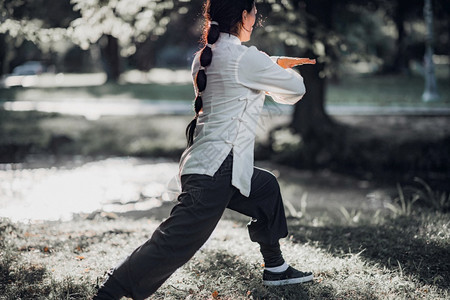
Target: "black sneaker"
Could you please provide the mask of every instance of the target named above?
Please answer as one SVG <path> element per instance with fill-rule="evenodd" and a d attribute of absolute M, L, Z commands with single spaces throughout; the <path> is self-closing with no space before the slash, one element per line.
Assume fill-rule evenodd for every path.
<path fill-rule="evenodd" d="M 310 272 L 302 272 L 295 269 L 289 266 L 287 270 L 283 272 L 277 273 L 264 270 L 263 277 L 263 284 L 269 286 L 276 286 L 294 284 L 307 282 L 313 280 L 313 274 Z"/>

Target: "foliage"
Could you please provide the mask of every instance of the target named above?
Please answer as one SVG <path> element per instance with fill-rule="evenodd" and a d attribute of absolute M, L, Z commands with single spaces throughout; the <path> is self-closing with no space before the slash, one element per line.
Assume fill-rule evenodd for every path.
<path fill-rule="evenodd" d="M 25 40 L 30 41 L 45 51 L 53 50 L 56 43 L 66 38 L 66 30 L 63 25 L 67 25 L 66 17 L 70 18 L 71 10 L 67 7 L 62 7 L 64 2 L 60 2 L 56 5 L 45 0 L 40 0 L 36 1 L 30 0 L 16 1 L 0 0 L 0 7 L 3 7 L 0 11 L 0 34 L 5 34 L 14 40 L 14 46 L 18 48 Z M 46 7 L 62 8 L 58 10 L 58 19 L 52 19 L 53 14 L 46 11 Z"/>
<path fill-rule="evenodd" d="M 255 31 L 252 41 L 262 49 L 276 55 L 284 55 L 289 48 L 295 49 L 297 55 L 303 55 L 309 50 L 319 58 L 319 62 L 327 64 L 319 76 L 338 77 L 341 64 L 368 61 L 374 66 L 373 71 L 382 64 L 392 64 L 398 47 L 396 44 L 397 32 L 396 26 L 402 22 L 397 20 L 399 12 L 410 29 L 405 32 L 404 45 L 398 51 L 408 51 L 408 55 L 402 55 L 407 59 L 420 59 L 420 45 L 423 34 L 421 30 L 422 10 L 421 2 L 417 0 L 408 3 L 404 1 L 394 2 L 382 0 L 346 0 L 341 2 L 322 0 L 320 5 L 327 9 L 311 12 L 310 7 L 314 5 L 314 1 L 274 0 L 258 0 L 259 22 L 263 27 Z M 54 2 L 49 0 L 1 0 L 0 27 L 0 41 L 3 33 L 5 42 L 18 47 L 26 40 L 35 44 L 44 52 L 61 50 L 57 45 L 63 41 L 70 41 L 87 50 L 92 44 L 104 43 L 102 36 L 109 35 L 119 40 L 121 56 L 131 56 L 142 47 L 145 56 L 155 49 L 147 46 L 162 38 L 172 46 L 191 47 L 192 42 L 180 37 L 192 37 L 199 32 L 200 22 L 201 0 L 116 0 L 112 1 L 96 0 L 67 0 Z M 446 15 L 445 10 L 448 1 L 439 4 L 445 8 L 436 14 L 436 22 L 443 25 L 438 26 L 437 36 L 444 36 Z M 440 38 L 437 42 L 440 49 L 445 49 L 445 38 Z M 175 20 L 178 24 L 167 33 L 167 27 Z M 317 14 L 326 14 L 325 18 Z"/>
<path fill-rule="evenodd" d="M 422 61 L 423 51 L 420 45 L 423 41 L 424 35 L 421 25 L 423 17 L 421 1 L 390 1 L 378 0 L 362 1 L 358 0 L 332 1 L 322 0 L 318 5 L 321 9 L 314 9 L 314 1 L 266 0 L 258 4 L 262 17 L 260 23 L 265 26 L 259 31 L 254 31 L 256 39 L 261 48 L 270 50 L 269 52 L 283 55 L 287 48 L 293 48 L 297 55 L 303 55 L 309 52 L 318 57 L 318 62 L 325 63 L 326 67 L 321 76 L 334 78 L 340 74 L 342 65 L 363 62 L 369 62 L 372 66 L 372 72 L 381 71 L 384 65 L 388 66 L 397 63 L 396 58 L 401 53 L 406 64 L 411 59 Z M 439 34 L 445 35 L 445 29 L 440 29 Z M 284 45 L 284 50 L 277 45 Z M 437 20 L 445 18 L 441 15 Z"/>
<path fill-rule="evenodd" d="M 59 24 L 48 19 L 49 7 L 55 6 L 53 2 L 46 0 L 33 1 L 29 0 L 15 1 L 1 0 L 0 6 L 4 7 L 1 14 L 0 33 L 5 33 L 20 41 L 28 40 L 34 43 L 42 49 L 46 49 L 53 44 L 64 39 L 72 41 L 80 45 L 82 49 L 87 49 L 90 45 L 95 43 L 104 35 L 110 35 L 116 37 L 124 48 L 122 54 L 126 56 L 133 54 L 135 50 L 135 44 L 144 41 L 152 34 L 158 36 L 163 35 L 170 20 L 171 13 L 185 13 L 186 9 L 184 4 L 177 5 L 178 1 L 170 0 L 142 0 L 138 1 L 124 0 L 107 1 L 99 0 L 90 1 L 86 0 L 71 0 L 69 5 L 61 7 L 57 12 L 60 18 Z M 26 14 L 21 14 L 20 11 L 26 11 Z M 69 3 L 65 0 L 60 3 Z"/>
<path fill-rule="evenodd" d="M 361 212 L 354 209 L 353 209 L 349 212 L 345 207 L 341 206 L 339 210 L 340 210 L 345 220 L 349 225 L 353 224 L 357 224 L 360 220 Z"/>
<path fill-rule="evenodd" d="M 330 76 L 338 71 L 337 68 L 340 62 L 352 61 L 364 59 L 369 60 L 374 60 L 373 43 L 379 43 L 383 36 L 377 27 L 380 22 L 377 15 L 358 6 L 348 6 L 347 1 L 342 5 L 336 6 L 332 1 L 328 1 L 325 5 L 332 8 L 325 10 L 330 12 L 328 17 L 330 24 L 326 24 L 315 22 L 316 16 L 307 11 L 309 1 L 297 1 L 287 0 L 283 1 L 267 0 L 259 4 L 259 9 L 264 17 L 260 23 L 264 25 L 261 32 L 255 32 L 255 38 L 260 47 L 278 55 L 284 55 L 287 48 L 295 49 L 296 55 L 300 56 L 306 53 L 312 53 L 319 63 L 328 64 L 321 77 Z M 370 31 L 377 32 L 377 36 L 373 34 L 368 35 Z M 273 45 L 284 45 L 281 48 Z"/>
<path fill-rule="evenodd" d="M 68 34 L 74 42 L 80 45 L 82 49 L 87 49 L 91 44 L 95 43 L 104 35 L 110 35 L 118 39 L 122 48 L 121 55 L 128 56 L 132 54 L 136 51 L 136 43 L 143 43 L 150 35 L 159 36 L 163 35 L 170 20 L 171 14 L 182 13 L 187 11 L 182 9 L 184 5 L 178 6 L 175 0 L 142 0 L 138 1 L 128 0 L 105 1 L 101 0 L 90 1 L 82 0 L 71 0 L 74 6 L 74 10 L 79 11 L 81 16 L 72 22 L 68 30 Z"/>
<path fill-rule="evenodd" d="M 409 187 L 411 193 L 413 198 L 417 199 L 418 203 L 426 207 L 445 213 L 450 211 L 450 195 L 447 191 L 433 190 L 429 184 L 419 177 L 415 177 L 414 181 L 420 184 L 420 187 Z"/>
<path fill-rule="evenodd" d="M 397 185 L 398 197 L 394 199 L 394 203 L 388 203 L 386 204 L 387 208 L 391 210 L 394 214 L 394 216 L 400 216 L 398 215 L 406 216 L 410 216 L 413 212 L 413 204 L 418 200 L 418 196 L 414 195 L 411 197 L 406 198 L 404 194 L 403 190 L 399 184 L 397 182 Z"/>
<path fill-rule="evenodd" d="M 408 185 L 402 188 L 397 182 L 397 188 L 398 196 L 394 198 L 393 203 L 387 203 L 386 206 L 392 212 L 394 217 L 403 216 L 410 216 L 422 208 L 428 209 L 443 213 L 447 213 L 450 212 L 450 195 L 447 191 L 443 191 L 431 188 L 431 186 L 422 179 L 418 177 L 414 177 L 414 182 L 419 184 L 419 186 L 414 186 Z"/>

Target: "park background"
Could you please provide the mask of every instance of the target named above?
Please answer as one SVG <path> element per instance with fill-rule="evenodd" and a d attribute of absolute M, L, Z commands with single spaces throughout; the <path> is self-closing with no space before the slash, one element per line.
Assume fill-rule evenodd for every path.
<path fill-rule="evenodd" d="M 276 104 L 268 98 L 257 129 L 256 165 L 269 169 L 280 179 L 291 234 L 282 243 L 284 254 L 294 266 L 313 271 L 316 278 L 313 284 L 274 289 L 261 286 L 261 265 L 257 247 L 250 242 L 244 227 L 248 219 L 228 211 L 208 243 L 155 294 L 153 299 L 392 299 L 405 298 L 445 299 L 449 297 L 450 255 L 450 123 L 450 1 L 320 0 L 258 0 L 258 20 L 249 43 L 272 55 L 316 58 L 318 64 L 296 67 L 305 79 L 307 94 L 295 107 Z M 176 200 L 167 184 L 177 172 L 177 161 L 186 145 L 184 130 L 193 116 L 190 65 L 195 52 L 201 48 L 202 21 L 200 0 L 60 0 L 0 0 L 0 259 L 0 293 L 4 299 L 84 299 L 91 296 L 107 270 L 149 237 L 160 221 L 166 218 Z"/>

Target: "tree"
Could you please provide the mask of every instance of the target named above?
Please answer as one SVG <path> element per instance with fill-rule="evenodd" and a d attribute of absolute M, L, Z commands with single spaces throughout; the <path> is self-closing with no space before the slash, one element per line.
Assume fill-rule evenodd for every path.
<path fill-rule="evenodd" d="M 69 1 L 59 1 L 55 2 L 47 0 L 0 0 L 0 43 L 5 44 L 0 52 L 1 61 L 0 75 L 8 73 L 10 68 L 10 63 L 15 55 L 14 48 L 18 48 L 25 41 L 30 41 L 44 52 L 52 51 L 57 42 L 65 39 L 66 28 L 71 20 L 77 17 L 71 7 Z"/>
<path fill-rule="evenodd" d="M 159 64 L 165 66 L 185 67 L 190 65 L 195 52 L 199 49 L 200 36 L 202 32 L 201 26 L 203 21 L 201 11 L 203 0 L 192 0 L 184 3 L 185 6 L 176 5 L 177 9 L 175 14 L 171 14 L 170 22 L 167 26 L 166 34 L 158 37 L 157 42 L 155 42 L 155 36 L 148 38 L 142 43 L 138 43 L 136 47 L 136 52 L 131 58 L 131 63 L 140 70 L 146 71 L 155 65 Z M 191 56 L 180 55 L 181 53 L 185 54 L 189 53 Z M 150 52 L 157 55 L 149 55 Z"/>
<path fill-rule="evenodd" d="M 278 37 L 280 42 L 284 43 L 284 55 L 295 56 L 304 56 L 317 59 L 318 64 L 311 66 L 307 65 L 300 68 L 307 87 L 307 92 L 302 101 L 296 104 L 290 125 L 293 131 L 301 136 L 303 142 L 297 157 L 303 166 L 313 166 L 328 165 L 330 161 L 347 160 L 351 141 L 346 140 L 348 132 L 345 127 L 333 120 L 325 111 L 325 98 L 327 81 L 338 78 L 340 63 L 370 59 L 374 56 L 380 56 L 379 47 L 385 47 L 389 42 L 388 36 L 381 31 L 375 17 L 382 18 L 381 21 L 396 24 L 398 29 L 398 36 L 395 44 L 395 34 L 390 34 L 393 49 L 397 46 L 400 50 L 389 53 L 395 58 L 391 61 L 400 71 L 406 63 L 405 56 L 405 32 L 402 28 L 408 15 L 413 15 L 417 8 L 417 0 L 410 3 L 411 7 L 405 8 L 406 4 L 403 0 L 393 2 L 382 0 L 344 0 L 339 2 L 330 0 L 314 0 L 290 1 L 266 0 L 264 9 L 270 13 L 271 17 L 267 21 L 264 34 L 269 40 Z M 389 61 L 386 55 L 383 61 Z"/>
<path fill-rule="evenodd" d="M 121 72 L 120 61 L 120 56 L 127 57 L 135 53 L 137 44 L 143 43 L 148 39 L 155 40 L 164 34 L 171 19 L 181 8 L 187 5 L 186 1 L 164 0 L 116 0 L 112 1 L 100 0 L 70 0 L 74 5 L 74 9 L 79 12 L 80 17 L 72 21 L 68 31 L 68 36 L 83 49 L 88 49 L 92 44 L 101 43 L 105 69 L 108 80 L 115 81 L 118 79 Z"/>
<path fill-rule="evenodd" d="M 326 77 L 332 74 L 340 54 L 338 49 L 343 44 L 343 40 L 332 28 L 336 5 L 335 1 L 329 0 L 283 1 L 273 1 L 267 0 L 266 5 L 270 6 L 271 17 L 269 25 L 265 26 L 265 36 L 270 39 L 279 38 L 284 45 L 284 55 L 297 57 L 302 56 L 316 59 L 317 64 L 301 66 L 301 72 L 307 86 L 307 92 L 302 100 L 295 105 L 290 128 L 300 135 L 304 145 L 300 154 L 302 164 L 311 166 L 323 163 L 329 158 L 331 152 L 336 151 L 329 147 L 338 144 L 333 142 L 333 138 L 338 136 L 337 132 L 338 128 L 336 124 L 325 111 Z"/>
<path fill-rule="evenodd" d="M 350 128 L 339 123 L 326 114 L 324 107 L 327 82 L 333 78 L 333 73 L 339 69 L 339 61 L 354 61 L 369 59 L 372 55 L 379 56 L 382 51 L 388 49 L 391 57 L 395 57 L 396 34 L 393 17 L 390 11 L 393 7 L 385 0 L 347 0 L 337 1 L 315 0 L 289 1 L 266 0 L 265 5 L 270 6 L 270 18 L 267 19 L 264 34 L 267 39 L 279 37 L 279 41 L 285 44 L 283 55 L 315 57 L 319 64 L 312 66 L 307 65 L 299 67 L 306 84 L 307 92 L 303 99 L 295 106 L 290 127 L 292 132 L 298 134 L 301 141 L 281 153 L 276 149 L 272 148 L 276 153 L 275 157 L 292 165 L 300 165 L 304 167 L 321 167 L 345 169 L 362 174 L 385 172 L 388 167 L 399 167 L 408 172 L 425 171 L 441 168 L 441 163 L 416 163 L 424 153 L 428 153 L 432 147 L 411 144 L 401 145 L 399 141 L 383 141 L 368 137 L 367 133 L 354 127 Z M 448 24 L 448 7 L 449 0 L 438 1 L 440 9 L 439 15 L 442 27 Z M 438 39 L 441 49 L 440 53 L 446 53 L 449 49 L 441 47 L 448 42 L 446 30 L 440 29 L 441 34 Z M 408 153 L 411 159 L 395 155 L 391 156 L 382 152 L 391 149 L 395 153 Z M 423 36 L 418 32 L 414 38 L 419 42 L 423 42 Z M 413 26 L 405 26 L 405 33 L 409 33 Z M 382 21 L 381 26 L 371 26 L 370 21 L 375 21 L 374 25 Z M 276 131 L 271 133 L 272 138 L 278 136 Z M 378 28 L 389 29 L 385 34 Z M 415 12 L 417 6 L 409 10 Z M 407 18 L 415 18 L 415 13 Z M 383 60 L 388 61 L 385 54 Z"/>
<path fill-rule="evenodd" d="M 103 64 L 109 80 L 117 80 L 121 72 L 120 63 L 120 56 L 127 57 L 135 53 L 137 45 L 144 43 L 148 39 L 154 41 L 164 34 L 171 19 L 187 6 L 190 2 L 174 0 L 69 0 L 61 1 L 41 0 L 0 0 L 1 11 L 0 18 L 0 35 L 3 35 L 4 44 L 8 46 L 2 58 L 2 70 L 6 70 L 9 65 L 12 48 L 16 47 L 24 41 L 30 41 L 44 51 L 49 51 L 54 44 L 62 40 L 71 41 L 86 50 L 93 45 L 100 45 L 102 51 Z"/>

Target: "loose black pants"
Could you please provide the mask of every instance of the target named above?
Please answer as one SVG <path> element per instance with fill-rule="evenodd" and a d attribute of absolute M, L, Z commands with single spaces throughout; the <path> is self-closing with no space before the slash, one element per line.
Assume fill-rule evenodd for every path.
<path fill-rule="evenodd" d="M 233 158 L 230 154 L 213 177 L 205 175 L 183 175 L 181 179 L 182 183 L 182 192 L 178 198 L 179 202 L 172 210 L 169 218 L 164 221 L 155 231 L 150 239 L 139 247 L 118 266 L 113 271 L 104 287 L 104 291 L 114 297 L 118 295 L 117 288 L 123 289 L 127 295 L 135 299 L 143 299 L 154 293 L 175 270 L 185 264 L 207 240 L 215 228 L 225 209 L 229 208 L 245 215 L 252 217 L 253 221 L 248 226 L 251 241 L 267 245 L 277 244 L 279 239 L 287 236 L 287 225 L 278 182 L 272 173 L 255 167 L 251 185 L 251 192 L 248 198 L 244 196 L 231 184 L 232 163 Z"/>

